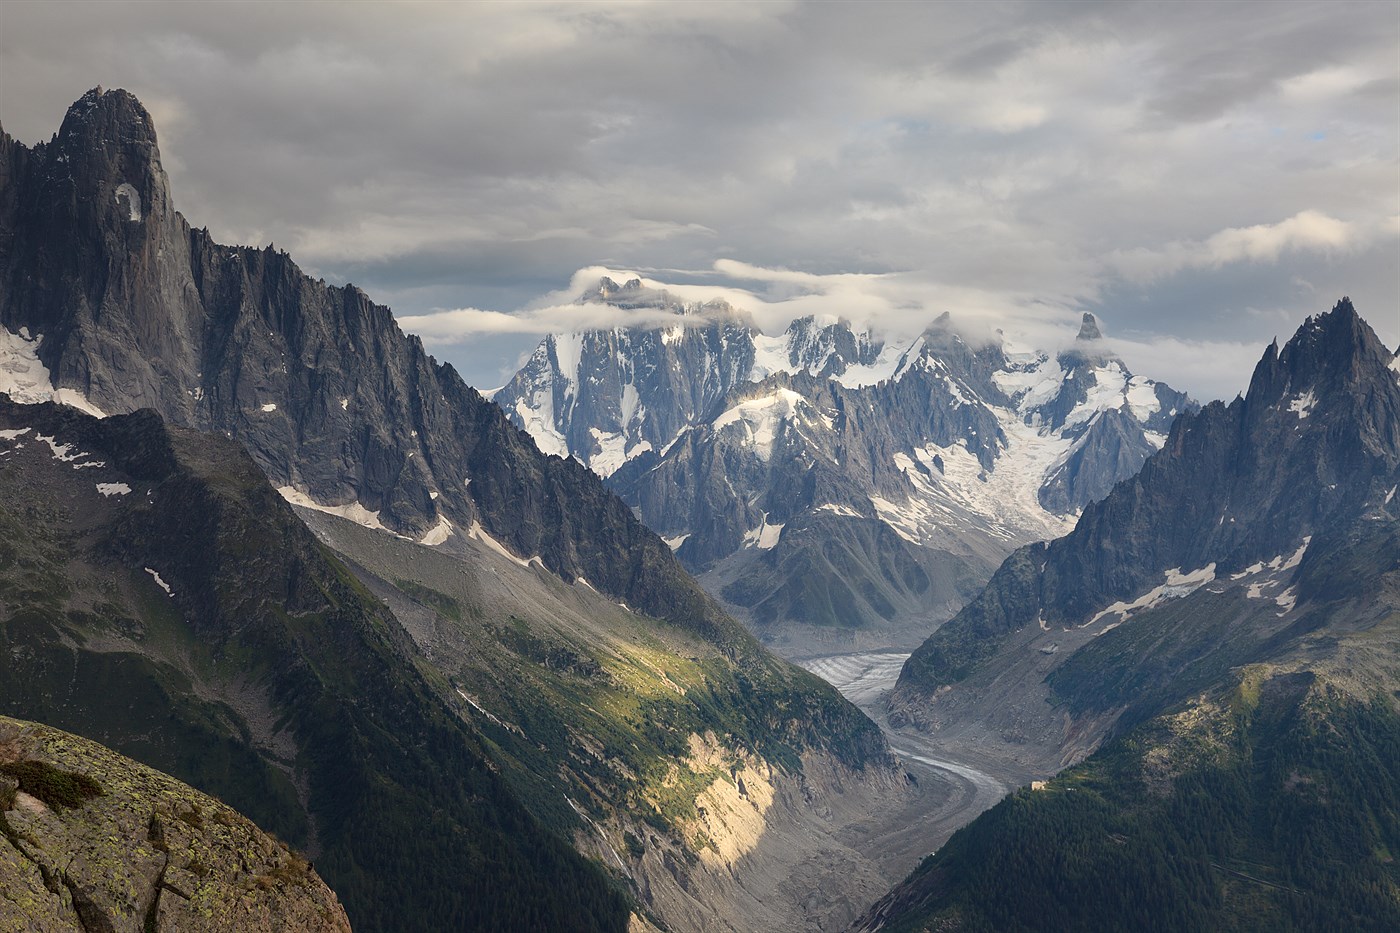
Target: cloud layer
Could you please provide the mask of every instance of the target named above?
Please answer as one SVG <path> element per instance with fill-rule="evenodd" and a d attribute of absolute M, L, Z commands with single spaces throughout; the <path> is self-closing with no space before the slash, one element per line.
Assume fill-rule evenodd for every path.
<path fill-rule="evenodd" d="M 542 330 L 578 319 L 565 294 L 577 269 L 635 269 L 676 287 L 730 291 L 761 319 L 816 306 L 895 323 L 936 310 L 1050 330 L 1088 308 L 1132 345 L 1157 349 L 1138 367 L 1208 397 L 1244 386 L 1251 362 L 1208 348 L 1257 347 L 1348 293 L 1391 345 L 1400 340 L 1400 273 L 1392 259 L 1400 242 L 1400 22 L 1389 3 L 1066 4 L 310 3 L 8 3 L 0 36 L 0 120 L 26 143 L 48 138 L 70 102 L 94 84 L 128 87 L 152 109 L 180 209 L 223 240 L 283 246 L 318 275 L 355 283 L 393 306 L 475 382 L 494 385 Z"/>

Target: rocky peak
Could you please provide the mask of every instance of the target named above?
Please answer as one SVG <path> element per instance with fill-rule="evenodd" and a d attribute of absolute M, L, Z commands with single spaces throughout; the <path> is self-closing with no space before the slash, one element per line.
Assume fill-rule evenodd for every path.
<path fill-rule="evenodd" d="M 1081 326 L 1076 338 L 1077 341 L 1096 341 L 1102 339 L 1102 334 L 1095 316 L 1091 313 L 1085 312 L 1082 317 Z"/>
<path fill-rule="evenodd" d="M 1267 349 L 1254 371 L 1248 395 L 1252 404 L 1272 405 L 1286 394 L 1305 396 L 1337 386 L 1350 386 L 1361 380 L 1383 374 L 1393 355 L 1357 313 L 1349 298 L 1343 297 L 1330 312 L 1309 317 L 1280 351 L 1276 339 Z"/>
<path fill-rule="evenodd" d="M 845 318 L 819 318 L 810 315 L 792 321 L 787 330 L 789 341 L 788 360 L 793 368 L 821 376 L 839 375 L 853 364 L 868 365 L 874 362 L 885 344 L 867 332 L 856 332 Z"/>
<path fill-rule="evenodd" d="M 1400 475 L 1400 387 L 1385 376 L 1390 354 L 1345 299 L 1327 314 L 1309 319 L 1281 352 L 1272 344 L 1261 359 L 1248 395 L 1226 406 L 1218 401 L 1177 421 L 1164 447 L 1132 478 L 1115 486 L 1106 498 L 1088 505 L 1070 535 L 1016 553 L 1000 569 L 988 589 L 915 653 L 910 669 L 927 684 L 962 679 L 975 661 L 991 655 L 1004 633 L 1035 623 L 1075 627 L 1113 603 L 1129 604 L 1177 573 L 1200 572 L 1222 577 L 1295 550 L 1314 536 L 1333 534 L 1388 499 Z"/>
<path fill-rule="evenodd" d="M 116 227 L 139 224 L 152 219 L 166 220 L 170 212 L 168 182 L 162 166 L 152 117 L 135 96 L 122 89 L 106 91 L 99 87 L 92 89 L 70 107 L 49 152 L 47 179 L 49 184 L 70 189 L 70 206 L 75 212 L 94 211 L 91 218 Z"/>
<path fill-rule="evenodd" d="M 620 285 L 609 276 L 602 276 L 596 287 L 586 291 L 577 299 L 577 303 L 583 304 L 600 302 L 626 308 L 637 307 L 666 307 L 676 304 L 674 300 L 667 292 L 646 287 L 639 278 L 633 278 Z"/>

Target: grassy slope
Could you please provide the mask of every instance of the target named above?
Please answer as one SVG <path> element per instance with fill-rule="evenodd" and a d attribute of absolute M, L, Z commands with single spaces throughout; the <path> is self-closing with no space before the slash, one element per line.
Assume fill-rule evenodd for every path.
<path fill-rule="evenodd" d="M 1233 692 L 1202 699 L 1144 725 L 1038 791 L 1020 790 L 959 833 L 906 882 L 900 916 L 887 930 L 1390 930 L 1400 924 L 1400 720 L 1393 695 L 1361 699 L 1309 674 L 1259 668 L 1247 670 Z"/>
<path fill-rule="evenodd" d="M 418 619 L 412 625 L 439 677 L 435 682 L 481 730 L 502 773 L 537 815 L 554 825 L 579 826 L 568 796 L 596 821 L 628 828 L 608 835 L 615 852 L 642 844 L 646 826 L 693 857 L 711 843 L 693 835 L 698 793 L 717 779 L 736 786 L 746 769 L 773 766 L 796 774 L 805 749 L 828 747 L 854 769 L 885 760 L 883 748 L 864 720 L 809 673 L 760 653 L 732 657 L 689 631 L 629 612 L 581 585 L 569 586 L 543 573 L 427 550 L 348 523 L 322 519 L 317 523 L 394 602 L 395 609 Z M 722 750 L 719 761 L 693 756 L 693 738 L 709 735 Z"/>

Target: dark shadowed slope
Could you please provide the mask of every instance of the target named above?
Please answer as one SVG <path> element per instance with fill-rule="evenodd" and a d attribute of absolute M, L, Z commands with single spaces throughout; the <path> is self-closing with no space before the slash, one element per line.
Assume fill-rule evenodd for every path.
<path fill-rule="evenodd" d="M 150 411 L 100 420 L 51 404 L 23 407 L 0 401 L 0 637 L 7 662 L 0 683 L 0 709 L 87 735 L 218 796 L 311 855 L 359 929 L 438 929 L 446 916 L 457 928 L 625 928 L 626 901 L 602 872 L 526 813 L 486 760 L 480 737 L 437 698 L 411 653 L 411 641 L 391 614 L 313 537 L 238 446 L 220 437 L 167 427 Z"/>

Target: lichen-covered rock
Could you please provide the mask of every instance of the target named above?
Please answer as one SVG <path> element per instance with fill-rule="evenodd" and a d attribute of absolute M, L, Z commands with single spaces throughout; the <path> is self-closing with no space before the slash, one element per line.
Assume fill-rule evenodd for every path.
<path fill-rule="evenodd" d="M 92 741 L 41 725 L 0 716 L 0 931 L 85 931 L 89 933 L 121 933 L 125 931 L 349 931 L 350 925 L 336 896 L 303 858 L 222 803 Z"/>

